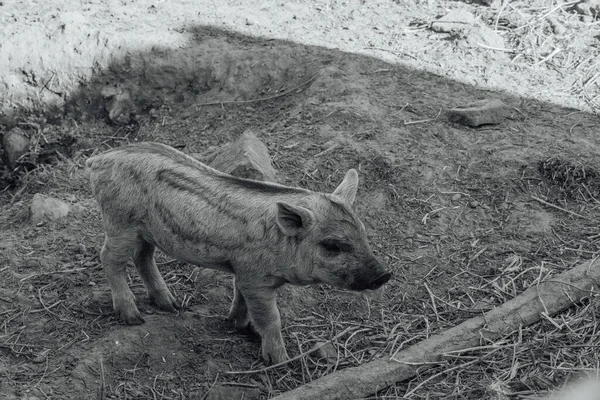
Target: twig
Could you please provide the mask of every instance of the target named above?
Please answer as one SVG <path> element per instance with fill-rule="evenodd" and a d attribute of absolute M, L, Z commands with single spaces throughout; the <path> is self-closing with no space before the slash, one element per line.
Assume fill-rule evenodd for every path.
<path fill-rule="evenodd" d="M 437 308 L 435 301 L 435 297 L 434 295 L 428 286 L 426 282 L 424 282 L 424 285 L 426 289 L 429 294 L 431 300 L 432 306 L 432 308 L 436 317 L 437 322 L 441 321 L 438 313 Z"/>
<path fill-rule="evenodd" d="M 99 362 L 100 364 L 101 378 L 100 397 L 99 395 L 100 400 L 103 400 L 104 398 L 105 384 L 105 372 L 104 370 L 102 358 L 100 358 Z"/>
<path fill-rule="evenodd" d="M 80 268 L 75 268 L 71 269 L 56 271 L 40 273 L 36 273 L 32 274 L 20 279 L 21 283 L 22 282 L 31 278 L 40 276 L 57 274 L 62 273 L 68 273 L 77 272 L 83 270 L 87 270 L 90 268 L 84 267 L 78 267 Z"/>
<path fill-rule="evenodd" d="M 516 53 L 516 50 L 504 48 L 490 46 L 477 42 L 476 44 L 481 47 L 486 49 L 500 51 L 510 53 Z"/>
<path fill-rule="evenodd" d="M 335 336 L 331 339 L 327 341 L 323 342 L 318 345 L 314 346 L 310 349 L 288 360 L 269 366 L 257 370 L 235 371 L 227 371 L 224 373 L 231 375 L 237 375 L 259 373 L 264 372 L 287 364 L 302 358 L 316 351 L 327 344 L 332 342 L 338 339 L 352 329 L 352 327 L 348 327 L 343 331 Z"/>
<path fill-rule="evenodd" d="M 319 157 L 330 153 L 340 146 L 338 142 L 335 143 L 327 149 L 316 154 L 312 157 Z"/>
<path fill-rule="evenodd" d="M 369 50 L 376 50 L 390 53 L 398 56 L 399 55 L 404 55 L 409 57 L 415 60 L 417 60 L 417 57 L 409 53 L 407 53 L 403 51 L 395 51 L 383 48 L 375 47 L 365 47 L 362 49 Z"/>
<path fill-rule="evenodd" d="M 416 124 L 429 122 L 434 121 L 438 119 L 442 111 L 442 109 L 441 107 L 438 113 L 435 118 L 421 120 L 409 121 L 404 121 L 403 125 L 411 125 Z"/>
<path fill-rule="evenodd" d="M 547 56 L 541 60 L 532 65 L 534 66 L 537 66 L 549 60 L 561 51 L 563 50 L 561 48 L 557 48 L 553 51 Z"/>
<path fill-rule="evenodd" d="M 595 222 L 595 221 L 590 218 L 586 217 L 574 212 L 555 205 L 548 202 L 537 197 L 532 195 L 531 198 L 541 203 L 551 207 L 567 213 L 580 218 L 590 221 Z"/>
<path fill-rule="evenodd" d="M 202 103 L 195 104 L 196 107 L 215 105 L 234 104 L 245 104 L 264 101 L 271 100 L 277 98 L 282 97 L 293 92 L 306 85 L 307 85 L 316 79 L 319 74 L 318 72 L 311 77 L 311 78 L 304 82 L 288 90 L 272 96 L 267 97 L 248 100 L 243 100 L 239 101 L 235 100 L 225 101 L 217 101 Z"/>
<path fill-rule="evenodd" d="M 451 371 L 458 369 L 464 368 L 471 365 L 482 361 L 482 359 L 486 358 L 493 354 L 502 348 L 497 348 L 488 353 L 485 354 L 471 361 L 464 364 L 460 364 L 454 367 L 444 370 L 439 373 L 433 375 L 421 382 L 415 387 L 404 395 L 403 398 L 409 398 L 413 394 L 421 387 L 428 382 Z"/>
<path fill-rule="evenodd" d="M 204 396 L 203 395 L 202 400 L 206 400 L 206 399 L 209 395 L 212 388 L 214 387 L 218 380 L 219 376 L 218 372 L 215 378 L 215 379 L 211 385 L 208 389 Z"/>
<path fill-rule="evenodd" d="M 38 94 L 38 95 L 42 93 L 46 87 L 49 91 L 53 91 L 51 89 L 51 85 L 54 78 L 56 74 L 57 73 L 53 72 L 52 75 L 46 82 L 39 91 Z"/>
<path fill-rule="evenodd" d="M 47 355 L 45 355 L 45 359 L 46 363 L 44 371 L 42 374 L 42 375 L 35 385 L 32 387 L 36 387 L 39 386 L 39 385 L 46 376 L 47 374 L 49 363 Z"/>

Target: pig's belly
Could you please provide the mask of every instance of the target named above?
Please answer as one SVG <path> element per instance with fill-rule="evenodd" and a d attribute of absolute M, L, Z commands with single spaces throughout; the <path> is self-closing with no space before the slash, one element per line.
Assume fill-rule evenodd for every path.
<path fill-rule="evenodd" d="M 158 237 L 146 231 L 143 235 L 144 239 L 160 248 L 163 252 L 176 259 L 184 262 L 206 268 L 219 270 L 230 273 L 234 273 L 231 262 L 221 249 L 216 248 L 213 246 L 201 243 L 195 243 L 187 241 L 179 241 L 169 240 L 168 236 L 161 235 Z"/>

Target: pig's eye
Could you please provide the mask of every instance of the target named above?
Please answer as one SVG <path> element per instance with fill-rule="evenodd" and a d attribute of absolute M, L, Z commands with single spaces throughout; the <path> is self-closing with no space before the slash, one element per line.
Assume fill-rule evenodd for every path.
<path fill-rule="evenodd" d="M 326 240 L 320 243 L 324 250 L 330 255 L 334 256 L 339 254 L 343 252 L 348 252 L 351 248 L 350 244 L 346 244 L 341 242 L 330 240 Z"/>
<path fill-rule="evenodd" d="M 324 249 L 329 253 L 336 254 L 340 253 L 341 251 L 340 247 L 336 244 L 331 242 L 322 242 L 321 244 Z"/>

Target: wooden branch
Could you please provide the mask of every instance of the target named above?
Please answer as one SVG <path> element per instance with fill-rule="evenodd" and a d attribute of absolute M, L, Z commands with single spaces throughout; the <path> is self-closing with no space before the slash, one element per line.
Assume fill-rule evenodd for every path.
<path fill-rule="evenodd" d="M 417 369 L 421 372 L 441 362 L 446 353 L 489 343 L 513 332 L 521 327 L 530 325 L 540 320 L 542 315 L 549 316 L 558 313 L 585 297 L 598 292 L 600 281 L 600 262 L 595 259 L 579 265 L 549 280 L 529 288 L 520 295 L 483 315 L 468 320 L 457 326 L 438 334 L 397 353 L 392 359 L 381 359 L 358 366 L 338 371 L 275 397 L 271 400 L 349 399 L 366 397 L 398 382 L 411 378 L 416 375 Z"/>

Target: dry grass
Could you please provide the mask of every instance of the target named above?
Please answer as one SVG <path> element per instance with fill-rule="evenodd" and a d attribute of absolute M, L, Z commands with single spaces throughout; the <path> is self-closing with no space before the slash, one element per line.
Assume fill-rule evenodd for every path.
<path fill-rule="evenodd" d="M 282 303 L 300 303 L 299 308 L 284 315 L 284 337 L 294 360 L 283 366 L 265 368 L 258 359 L 258 341 L 230 330 L 224 320 L 227 304 L 212 304 L 212 312 L 197 311 L 207 304 L 206 281 L 200 288 L 191 267 L 161 257 L 165 279 L 178 295 L 191 319 L 202 318 L 204 326 L 218 325 L 207 339 L 198 332 L 183 331 L 181 353 L 189 354 L 186 366 L 176 365 L 170 377 L 156 371 L 151 355 L 145 350 L 123 368 L 114 355 L 87 367 L 99 383 L 97 398 L 203 398 L 218 385 L 259 391 L 263 397 L 279 394 L 342 369 L 386 357 L 499 304 L 580 261 L 599 256 L 600 234 L 597 225 L 598 205 L 598 169 L 581 161 L 552 157 L 527 167 L 520 179 L 501 181 L 475 175 L 451 182 L 457 191 L 403 194 L 400 168 L 382 154 L 354 152 L 331 146 L 313 150 L 314 168 L 307 172 L 282 156 L 279 160 L 292 180 L 312 189 L 330 188 L 345 163 L 359 164 L 368 178 L 361 189 L 366 195 L 378 190 L 388 195 L 385 212 L 370 217 L 375 230 L 376 253 L 396 270 L 396 280 L 378 294 L 357 295 L 322 287 L 282 292 Z M 70 374 L 76 361 L 70 358 L 72 349 L 85 350 L 117 329 L 105 287 L 103 297 L 83 296 L 106 282 L 97 256 L 102 234 L 97 216 L 92 213 L 72 223 L 15 229 L 17 236 L 6 238 L 0 253 L 0 370 L 5 381 L 16 386 L 28 385 L 38 397 L 61 398 L 61 393 L 43 393 L 45 382 Z M 443 363 L 421 372 L 409 382 L 401 382 L 374 395 L 372 399 L 534 399 L 580 375 L 599 371 L 598 301 L 594 296 L 555 316 L 545 315 L 541 322 L 520 329 L 498 341 L 446 355 Z M 598 27 L 598 22 L 577 23 L 579 17 L 553 2 L 540 1 L 510 1 L 497 11 L 488 10 L 489 20 L 511 45 L 512 62 L 532 68 L 552 68 L 566 75 L 564 90 L 584 98 L 592 110 L 598 112 L 598 50 L 578 40 L 581 30 Z M 0 225 L 13 228 L 27 218 L 26 200 L 35 192 L 45 190 L 89 196 L 85 180 L 78 174 L 83 161 L 92 151 L 134 141 L 140 132 L 153 139 L 164 129 L 165 119 L 141 120 L 139 129 L 105 129 L 83 133 L 73 122 L 67 129 L 91 141 L 70 154 L 52 151 L 52 168 L 40 161 L 43 147 L 54 141 L 61 144 L 67 132 L 55 131 L 41 119 L 24 121 L 34 134 L 32 151 L 27 161 L 34 167 L 22 171 L 19 189 L 0 192 L 0 202 L 8 205 L 0 219 Z M 507 194 L 526 203 L 535 195 L 543 208 L 556 213 L 550 237 L 528 236 L 518 231 L 499 233 L 513 212 Z M 345 129 L 364 122 L 363 116 L 327 110 L 310 124 L 333 120 Z M 454 232 L 463 216 L 457 209 L 484 209 L 487 221 L 473 220 L 470 237 Z M 419 232 L 406 238 L 398 239 L 405 215 L 421 217 Z M 417 115 L 409 126 L 426 130 L 438 108 L 429 115 Z M 407 258 L 399 240 L 409 242 L 411 249 L 428 248 L 438 259 L 423 250 L 422 254 Z M 61 242 L 61 229 L 75 235 L 86 247 Z M 570 27 L 563 36 L 549 33 L 557 23 Z M 325 359 L 317 355 L 332 344 L 337 356 Z M 365 129 L 356 140 L 376 138 L 378 131 Z M 132 277 L 133 289 L 140 298 L 144 297 L 139 279 Z M 315 140 L 306 129 L 296 133 L 300 141 Z M 510 240 L 514 250 L 500 252 L 495 246 Z M 440 233 L 431 221 L 441 219 L 448 229 Z M 241 124 L 262 113 L 252 108 Z M 232 114 L 225 112 L 218 119 L 230 125 Z M 213 287 L 224 286 L 230 294 L 230 284 L 218 282 L 212 278 Z M 416 264 L 428 273 L 417 274 L 409 268 Z M 1 266 L 15 259 L 21 262 L 13 268 Z M 166 314 L 163 319 L 177 324 L 179 318 Z M 219 359 L 230 361 L 213 366 Z M 458 201 L 448 200 L 459 193 Z"/>
<path fill-rule="evenodd" d="M 483 11 L 489 25 L 505 38 L 511 54 L 511 64 L 521 66 L 527 69 L 547 69 L 558 73 L 563 77 L 560 91 L 574 96 L 580 99 L 597 115 L 600 110 L 600 60 L 594 44 L 595 38 L 588 33 L 600 30 L 600 22 L 590 17 L 585 18 L 573 10 L 573 6 L 580 1 L 559 2 L 544 0 L 532 1 L 506 1 L 500 8 Z M 536 93 L 531 93 L 531 97 L 536 97 Z"/>

